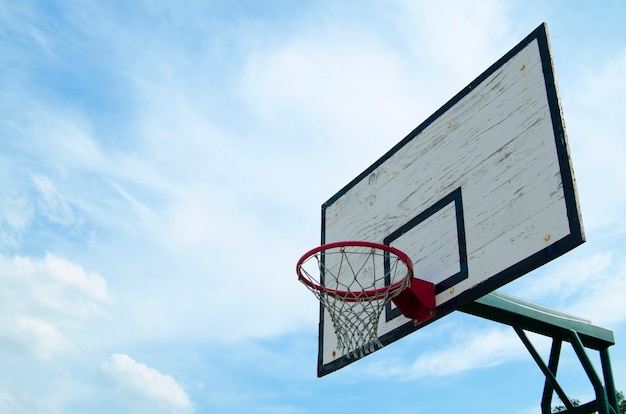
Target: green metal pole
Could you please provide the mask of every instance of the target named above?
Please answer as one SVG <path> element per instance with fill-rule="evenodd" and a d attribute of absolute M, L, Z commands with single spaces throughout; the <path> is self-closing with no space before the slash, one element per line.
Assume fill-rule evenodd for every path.
<path fill-rule="evenodd" d="M 619 414 L 619 409 L 616 390 L 613 376 L 608 347 L 606 347 L 599 350 L 604 379 L 608 401 L 609 404 L 612 408 L 616 414 Z"/>
<path fill-rule="evenodd" d="M 548 364 L 548 368 L 552 374 L 556 377 L 562 344 L 562 341 L 557 339 L 558 338 L 553 338 L 550 356 Z M 552 410 L 552 398 L 554 391 L 554 389 L 546 379 L 544 387 L 541 403 L 542 414 L 551 414 Z"/>
<path fill-rule="evenodd" d="M 595 390 L 598 407 L 598 414 L 612 414 L 612 411 L 609 407 L 606 391 L 584 349 L 584 347 L 578 335 L 575 331 L 570 331 L 570 341 L 574 350 L 577 355 Z"/>

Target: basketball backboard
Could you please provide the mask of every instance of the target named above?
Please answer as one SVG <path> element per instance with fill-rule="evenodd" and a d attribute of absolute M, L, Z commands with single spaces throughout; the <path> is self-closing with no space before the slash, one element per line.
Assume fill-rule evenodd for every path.
<path fill-rule="evenodd" d="M 322 205 L 321 244 L 347 240 L 361 240 L 385 244 L 404 251 L 414 262 L 415 277 L 435 284 L 436 317 L 421 326 L 406 318 L 390 302 L 381 316 L 378 328 L 379 343 L 387 345 L 476 299 L 552 260 L 584 242 L 584 234 L 578 204 L 574 178 L 554 74 L 546 26 L 542 24 L 534 31 L 374 163 Z M 327 312 L 322 305 L 320 310 L 318 376 L 326 375 L 359 359 L 337 351 L 337 338 Z"/>

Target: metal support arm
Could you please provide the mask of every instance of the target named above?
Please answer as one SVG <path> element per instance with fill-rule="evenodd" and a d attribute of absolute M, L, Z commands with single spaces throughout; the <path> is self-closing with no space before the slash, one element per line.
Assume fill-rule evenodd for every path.
<path fill-rule="evenodd" d="M 504 294 L 494 292 L 459 308 L 463 312 L 512 326 L 543 373 L 546 378 L 541 404 L 542 414 L 551 414 L 552 393 L 556 392 L 566 408 L 560 414 L 590 414 L 596 412 L 600 414 L 619 414 L 616 393 L 608 351 L 608 347 L 615 343 L 612 331 L 593 325 L 589 321 Z M 596 400 L 579 406 L 573 405 L 556 379 L 556 375 L 562 342 L 570 342 L 594 388 L 596 395 Z M 529 331 L 549 337 L 553 339 L 549 363 L 546 365 L 529 340 L 524 331 Z M 604 383 L 597 374 L 586 353 L 585 348 L 599 351 L 602 364 Z"/>

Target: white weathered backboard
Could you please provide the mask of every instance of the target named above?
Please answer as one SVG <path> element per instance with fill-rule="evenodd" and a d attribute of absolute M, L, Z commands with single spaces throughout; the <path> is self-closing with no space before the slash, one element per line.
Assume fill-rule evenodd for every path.
<path fill-rule="evenodd" d="M 544 23 L 494 64 L 377 161 L 322 205 L 322 244 L 345 240 L 362 240 L 387 244 L 403 250 L 414 261 L 415 277 L 435 283 L 437 314 L 435 320 L 548 262 L 585 241 L 577 198 L 575 184 L 556 85 L 546 28 Z M 337 351 L 337 341 L 329 315 L 321 306 L 320 317 L 318 376 L 327 374 L 355 361 Z M 393 305 L 388 305 L 380 321 L 378 334 L 384 346 L 422 327 L 405 318 Z"/>

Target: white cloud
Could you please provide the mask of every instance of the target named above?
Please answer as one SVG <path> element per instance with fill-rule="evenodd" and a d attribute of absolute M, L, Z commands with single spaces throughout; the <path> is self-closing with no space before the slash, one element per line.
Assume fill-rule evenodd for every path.
<path fill-rule="evenodd" d="M 545 275 L 539 283 L 534 280 L 525 283 L 523 279 L 518 293 L 525 298 L 532 300 L 549 298 L 558 299 L 560 306 L 574 295 L 579 294 L 582 289 L 586 290 L 592 284 L 598 284 L 598 278 L 607 279 L 601 275 L 606 275 L 612 265 L 613 261 L 611 252 L 609 251 L 582 256 L 576 256 L 574 251 L 568 260 L 560 259 L 559 266 L 550 266 L 549 274 Z"/>
<path fill-rule="evenodd" d="M 626 292 L 626 262 L 620 258 L 603 272 L 596 274 L 594 278 L 590 278 L 586 283 L 579 286 L 579 294 L 574 300 L 570 300 L 570 304 L 567 309 L 571 313 L 575 315 L 580 315 L 591 320 L 593 324 L 607 328 L 622 325 L 626 322 L 626 302 L 624 299 L 624 292 Z"/>
<path fill-rule="evenodd" d="M 95 273 L 88 274 L 80 266 L 48 253 L 45 258 L 41 260 L 18 256 L 11 258 L 0 255 L 0 301 L 3 305 L 0 309 L 0 319 L 4 328 L 0 335 L 10 342 L 19 344 L 39 358 L 48 359 L 58 355 L 65 355 L 76 351 L 77 347 L 72 337 L 74 333 L 84 330 L 92 319 L 105 316 L 112 301 L 106 282 L 102 277 Z"/>
<path fill-rule="evenodd" d="M 96 273 L 87 273 L 81 266 L 48 253 L 44 260 L 44 265 L 49 271 L 50 276 L 67 286 L 68 288 L 76 290 L 83 293 L 101 303 L 109 303 L 112 299 L 108 291 L 107 283 L 105 279 Z"/>
<path fill-rule="evenodd" d="M 454 345 L 441 350 L 423 354 L 412 364 L 408 373 L 408 378 L 435 377 L 453 375 L 477 369 L 495 366 L 525 356 L 527 352 L 517 335 L 509 328 L 495 328 L 481 332 L 471 332 L 471 336 L 456 341 Z"/>
<path fill-rule="evenodd" d="M 68 354 L 76 350 L 75 344 L 68 338 L 63 335 L 55 325 L 40 319 L 19 314 L 12 317 L 1 316 L 0 324 L 3 328 L 0 336 L 13 342 L 32 353 L 38 358 L 44 360 L 49 360 L 56 356 Z"/>
<path fill-rule="evenodd" d="M 626 261 L 622 258 L 620 253 L 612 248 L 605 248 L 598 252 L 578 255 L 579 250 L 574 250 L 566 256 L 540 270 L 534 275 L 524 278 L 508 289 L 515 295 L 525 299 L 538 302 L 582 318 L 589 320 L 594 324 L 604 327 L 615 326 L 626 322 L 626 301 L 620 299 L 626 289 Z"/>
<path fill-rule="evenodd" d="M 387 51 L 376 39 L 359 39 L 348 33 L 330 33 L 326 42 L 316 38 L 296 38 L 276 49 L 260 51 L 252 55 L 243 74 L 241 90 L 251 109 L 257 110 L 267 123 L 284 123 L 286 119 L 295 118 L 316 129 L 322 125 L 344 138 L 339 142 L 331 137 L 318 136 L 327 145 L 346 145 L 345 139 L 369 142 L 376 147 L 381 140 L 387 143 L 379 148 L 390 146 L 388 139 L 399 140 L 413 128 L 415 112 L 420 112 L 423 102 L 419 97 L 421 85 L 412 79 L 408 62 L 392 52 Z M 392 127 L 399 122 L 401 127 Z"/>
<path fill-rule="evenodd" d="M 48 253 L 43 260 L 18 256 L 11 258 L 0 257 L 0 263 L 6 271 L 4 281 L 7 288 L 7 294 L 20 292 L 21 300 L 16 301 L 14 297 L 10 297 L 16 308 L 38 312 L 45 315 L 52 311 L 57 312 L 65 318 L 76 321 L 88 319 L 95 316 L 101 316 L 106 313 L 105 308 L 112 301 L 105 279 L 96 273 L 89 274 L 80 266 L 69 261 Z"/>
<path fill-rule="evenodd" d="M 195 411 L 193 405 L 188 395 L 180 384 L 170 376 L 162 373 L 144 364 L 137 362 L 125 354 L 115 353 L 111 357 L 101 364 L 101 368 L 115 383 L 117 389 L 125 394 L 131 399 L 136 398 L 154 403 L 165 408 L 169 411 L 179 413 L 187 413 Z"/>
<path fill-rule="evenodd" d="M 405 381 L 423 378 L 443 377 L 463 374 L 467 372 L 496 366 L 511 362 L 528 356 L 528 352 L 514 330 L 508 327 L 499 327 L 480 330 L 473 329 L 463 333 L 452 335 L 452 342 L 447 346 L 434 351 L 422 353 L 412 364 L 390 360 L 385 360 L 369 367 L 368 372 L 374 376 L 392 377 L 396 379 Z M 541 352 L 549 346 L 549 342 L 531 333 L 533 345 Z"/>
<path fill-rule="evenodd" d="M 321 200 L 330 196 L 399 141 L 436 108 L 432 102 L 431 81 L 424 78 L 416 78 L 413 60 L 387 44 L 388 39 L 356 32 L 353 28 L 332 29 L 315 27 L 301 32 L 299 36 L 278 40 L 269 47 L 256 49 L 250 54 L 242 71 L 238 91 L 247 108 L 263 128 L 255 133 L 262 138 L 261 144 L 272 142 L 272 169 L 283 174 L 283 183 L 298 182 L 297 192 L 304 193 L 325 188 L 326 193 L 313 193 Z M 248 158 L 255 159 L 257 153 L 251 153 Z M 255 150 L 263 149 L 256 144 Z"/>
<path fill-rule="evenodd" d="M 458 0 L 439 2 L 417 2 L 408 0 L 396 2 L 402 7 L 403 13 L 398 16 L 403 31 L 414 53 L 422 58 L 427 67 L 434 62 L 451 76 L 466 78 L 468 82 L 485 69 L 518 41 L 513 29 L 519 24 L 519 19 L 515 22 L 511 20 L 507 4 L 496 0 L 490 0 L 474 3 Z M 530 26 L 521 28 L 521 33 L 528 32 L 536 27 Z M 437 75 L 433 74 L 433 79 L 441 78 L 441 73 Z"/>

